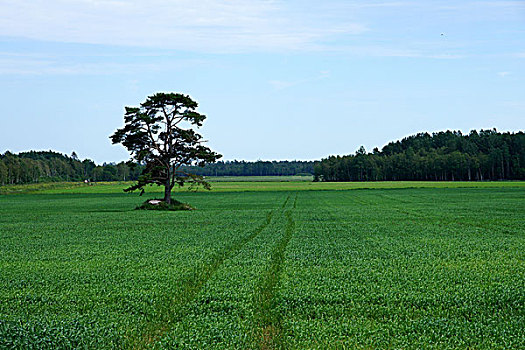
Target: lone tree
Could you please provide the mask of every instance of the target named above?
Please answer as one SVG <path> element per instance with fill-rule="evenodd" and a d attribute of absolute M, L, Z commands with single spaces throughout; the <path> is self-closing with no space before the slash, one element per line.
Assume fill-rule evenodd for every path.
<path fill-rule="evenodd" d="M 133 159 L 137 162 L 146 165 L 136 184 L 123 191 L 130 191 L 141 190 L 143 194 L 145 185 L 152 184 L 164 186 L 164 202 L 171 205 L 171 191 L 176 184 L 182 187 L 186 182 L 192 186 L 201 185 L 210 190 L 210 186 L 202 177 L 182 171 L 181 167 L 185 165 L 203 166 L 208 163 L 212 163 L 223 156 L 203 145 L 202 136 L 194 131 L 191 127 L 200 127 L 207 117 L 196 111 L 198 104 L 187 95 L 176 93 L 158 93 L 148 97 L 139 107 L 125 107 L 125 126 L 117 131 L 110 137 L 113 144 L 120 143 L 130 151 Z"/>

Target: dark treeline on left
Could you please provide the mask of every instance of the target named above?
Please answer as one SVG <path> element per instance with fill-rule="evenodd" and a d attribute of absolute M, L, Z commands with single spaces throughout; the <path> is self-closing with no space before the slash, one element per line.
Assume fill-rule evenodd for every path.
<path fill-rule="evenodd" d="M 74 151 L 70 156 L 51 151 L 30 151 L 17 154 L 9 152 L 0 155 L 0 185 L 61 181 L 83 181 L 88 180 L 93 182 L 106 181 L 136 181 L 144 168 L 140 165 L 130 166 L 130 162 L 106 163 L 97 166 L 93 161 L 88 159 L 81 161 Z M 257 161 L 253 162 L 239 161 L 220 161 L 202 168 L 190 166 L 182 167 L 181 171 L 188 172 L 204 176 L 255 176 L 308 175 L 313 174 L 314 161 Z"/>
<path fill-rule="evenodd" d="M 130 167 L 126 162 L 97 165 L 92 161 L 88 159 L 80 161 L 74 151 L 70 156 L 51 151 L 30 151 L 17 154 L 9 152 L 0 155 L 0 185 L 61 181 L 121 181 L 136 180 L 143 169 L 140 167 Z"/>

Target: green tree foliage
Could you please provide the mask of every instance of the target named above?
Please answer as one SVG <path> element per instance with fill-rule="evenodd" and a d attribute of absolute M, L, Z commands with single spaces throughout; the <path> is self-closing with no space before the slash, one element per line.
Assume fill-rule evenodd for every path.
<path fill-rule="evenodd" d="M 4 162 L 0 159 L 0 185 L 5 185 L 7 182 L 8 184 L 8 169 Z"/>
<path fill-rule="evenodd" d="M 194 174 L 205 176 L 291 176 L 299 174 L 313 174 L 314 170 L 314 161 L 263 161 L 259 160 L 254 162 L 240 161 L 235 160 L 233 161 L 219 161 L 215 163 L 206 165 L 205 167 L 183 167 Z"/>
<path fill-rule="evenodd" d="M 143 167 L 139 167 L 132 168 L 123 162 L 116 164 L 111 163 L 102 165 L 97 167 L 94 162 L 88 159 L 81 161 L 76 157 L 71 157 L 52 151 L 32 151 L 21 153 L 17 155 L 10 152 L 4 154 L 0 154 L 0 185 L 44 182 L 61 181 L 120 181 L 137 180 Z"/>
<path fill-rule="evenodd" d="M 134 160 L 145 167 L 136 184 L 126 189 L 126 191 L 143 190 L 146 185 L 153 184 L 164 186 L 164 200 L 167 204 L 171 204 L 171 191 L 175 185 L 182 186 L 186 183 L 201 185 L 209 189 L 209 184 L 200 176 L 184 171 L 181 167 L 187 165 L 195 165 L 201 167 L 214 162 L 222 156 L 203 145 L 203 137 L 192 129 L 201 126 L 206 117 L 196 111 L 198 104 L 187 95 L 176 93 L 158 93 L 149 97 L 138 107 L 127 107 L 124 118 L 125 126 L 114 133 L 111 137 L 113 144 L 120 143 L 130 151 Z"/>
<path fill-rule="evenodd" d="M 295 161 L 258 161 L 254 162 L 238 161 L 219 161 L 202 167 L 192 166 L 180 167 L 184 171 L 203 176 L 227 176 L 294 175 L 302 173 L 315 173 L 316 180 L 335 181 L 424 180 L 464 180 L 468 181 L 508 179 L 516 180 L 525 179 L 525 138 L 523 132 L 513 133 L 499 133 L 494 130 L 471 131 L 468 135 L 450 131 L 432 134 L 422 133 L 386 145 L 381 151 L 376 148 L 369 154 L 362 148 L 357 155 L 343 156 L 331 156 L 319 162 Z M 7 152 L 0 156 L 0 185 L 55 181 L 82 181 L 86 179 L 93 181 L 136 181 L 143 170 L 143 165 L 122 162 L 117 164 L 109 163 L 97 166 L 93 161 L 86 159 L 82 161 L 51 151 L 31 151 L 18 154 Z"/>
<path fill-rule="evenodd" d="M 327 181 L 394 181 L 398 180 L 443 181 L 525 180 L 525 136 L 524 132 L 512 133 L 500 133 L 494 129 L 490 130 L 472 131 L 467 136 L 458 131 L 447 131 L 430 134 L 422 133 L 405 138 L 403 140 L 389 143 L 380 151 L 376 149 L 371 153 L 367 153 L 362 146 L 355 155 L 339 156 L 330 156 L 315 165 L 315 179 Z"/>
<path fill-rule="evenodd" d="M 115 163 L 105 163 L 97 166 L 91 159 L 79 160 L 59 153 L 50 151 L 31 151 L 18 154 L 18 155 L 7 152 L 4 155 L 0 154 L 0 185 L 60 181 L 82 181 L 87 180 L 95 182 L 106 181 L 137 181 L 145 166 L 134 163 L 125 162 Z M 219 161 L 202 167 L 194 166 L 183 166 L 180 170 L 202 176 L 287 176 L 301 174 L 313 174 L 314 161 L 258 161 L 254 162 L 238 161 Z M 25 166 L 20 166 L 23 161 Z"/>

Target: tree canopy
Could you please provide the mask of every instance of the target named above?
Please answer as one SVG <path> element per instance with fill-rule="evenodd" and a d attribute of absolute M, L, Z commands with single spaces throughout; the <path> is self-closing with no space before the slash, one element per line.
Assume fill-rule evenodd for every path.
<path fill-rule="evenodd" d="M 388 181 L 405 180 L 430 181 L 521 180 L 525 179 L 525 136 L 524 132 L 510 133 L 499 133 L 494 129 L 490 130 L 471 131 L 467 136 L 458 131 L 448 131 L 433 133 L 420 133 L 385 145 L 380 152 L 377 148 L 368 154 L 362 146 L 355 155 L 339 156 L 330 156 L 315 165 L 315 179 L 327 181 Z"/>
<path fill-rule="evenodd" d="M 495 180 L 504 179 L 521 180 L 525 179 L 525 136 L 524 132 L 510 133 L 500 133 L 494 130 L 480 130 L 464 135 L 456 131 L 448 131 L 433 133 L 420 133 L 386 144 L 381 151 L 377 148 L 368 153 L 363 147 L 355 155 L 339 156 L 331 156 L 321 161 L 219 161 L 200 167 L 193 165 L 184 165 L 179 169 L 185 172 L 203 176 L 230 176 L 293 175 L 305 173 L 316 174 L 318 180 L 333 181 L 427 180 Z M 89 159 L 79 160 L 74 151 L 70 156 L 51 151 L 32 151 L 15 154 L 8 151 L 0 155 L 0 185 L 56 181 L 136 181 L 143 172 L 145 165 L 136 163 L 132 164 L 126 162 L 97 164 Z"/>
<path fill-rule="evenodd" d="M 95 162 L 89 159 L 80 160 L 73 157 L 73 153 L 69 156 L 51 151 L 32 151 L 15 154 L 8 151 L 0 155 L 0 185 L 64 181 L 82 181 L 87 180 L 91 182 L 116 181 L 137 181 L 143 170 L 145 165 L 133 164 L 126 162 L 95 164 Z M 307 174 L 314 174 L 314 161 L 257 161 L 253 162 L 243 161 L 219 161 L 207 164 L 203 167 L 191 166 L 184 166 L 180 169 L 197 175 L 206 176 L 273 176 Z"/>
<path fill-rule="evenodd" d="M 158 93 L 148 97 L 139 107 L 126 107 L 124 116 L 125 126 L 114 133 L 110 138 L 114 144 L 120 143 L 130 151 L 134 161 L 145 166 L 136 183 L 124 191 L 144 190 L 145 185 L 156 184 L 164 187 L 164 202 L 171 204 L 171 191 L 175 185 L 183 186 L 186 182 L 192 185 L 202 185 L 209 190 L 209 185 L 202 177 L 188 172 L 181 167 L 186 166 L 197 166 L 202 167 L 219 159 L 221 155 L 204 146 L 204 139 L 193 129 L 201 126 L 206 116 L 197 112 L 198 104 L 187 95 L 176 93 Z"/>

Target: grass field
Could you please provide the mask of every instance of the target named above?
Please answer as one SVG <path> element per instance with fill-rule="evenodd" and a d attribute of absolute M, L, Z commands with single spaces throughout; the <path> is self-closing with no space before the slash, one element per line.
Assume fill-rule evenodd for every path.
<path fill-rule="evenodd" d="M 421 188 L 516 188 L 525 189 L 525 181 L 477 182 L 422 182 L 418 181 L 378 182 L 317 182 L 305 181 L 305 177 L 292 176 L 286 177 L 260 177 L 256 176 L 250 177 L 237 177 L 235 181 L 227 181 L 227 177 L 221 178 L 209 179 L 212 187 L 211 192 L 218 192 L 285 191 L 339 190 L 370 189 L 398 189 Z M 102 182 L 87 184 L 75 182 L 61 182 L 53 183 L 0 186 L 0 194 L 27 194 L 34 193 L 57 194 L 83 194 L 122 193 L 124 188 L 128 187 L 133 182 Z M 146 187 L 146 194 L 156 194 L 163 193 L 163 187 L 153 186 Z M 183 193 L 188 192 L 187 187 L 174 188 L 174 192 Z M 207 191 L 201 188 L 196 191 Z"/>
<path fill-rule="evenodd" d="M 296 175 L 292 176 L 211 176 L 205 177 L 207 181 L 212 182 L 312 182 L 314 178 L 314 175 Z"/>
<path fill-rule="evenodd" d="M 176 193 L 176 198 L 199 208 L 190 212 L 149 212 L 132 210 L 145 199 L 122 191 L 126 184 L 99 184 L 92 186 L 57 184 L 47 187 L 9 187 L 0 198 L 0 348 L 166 348 L 218 349 L 391 348 L 471 348 L 476 349 L 525 348 L 525 182 L 467 183 L 322 183 L 300 182 L 216 182 L 212 192 Z"/>

